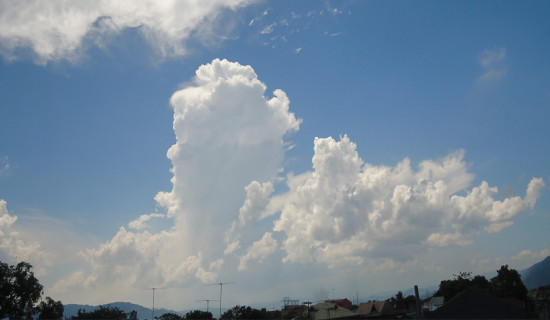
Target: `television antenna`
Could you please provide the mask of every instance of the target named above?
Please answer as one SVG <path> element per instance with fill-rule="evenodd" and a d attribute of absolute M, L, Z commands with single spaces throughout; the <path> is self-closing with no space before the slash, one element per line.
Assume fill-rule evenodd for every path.
<path fill-rule="evenodd" d="M 220 283 L 215 283 L 209 284 L 206 286 L 219 285 L 220 287 L 220 291 L 219 308 L 219 319 L 221 319 L 222 313 L 221 314 L 222 297 L 223 285 L 228 284 L 233 284 L 236 282 L 218 282 Z"/>
<path fill-rule="evenodd" d="M 202 300 L 197 300 L 197 302 L 204 301 L 206 301 L 207 306 L 206 311 L 209 312 L 209 302 L 212 301 L 219 301 L 217 300 L 206 299 Z"/>
<path fill-rule="evenodd" d="M 152 290 L 153 294 L 152 295 L 152 315 L 151 320 L 154 320 L 155 303 L 155 290 L 157 290 L 166 289 L 164 288 L 152 287 L 154 288 L 149 288 L 145 290 Z"/>

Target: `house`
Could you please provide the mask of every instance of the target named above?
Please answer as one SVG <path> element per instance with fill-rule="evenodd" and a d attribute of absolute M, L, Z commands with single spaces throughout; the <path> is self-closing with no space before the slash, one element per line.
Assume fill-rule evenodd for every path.
<path fill-rule="evenodd" d="M 306 315 L 307 313 L 308 307 L 305 305 L 286 305 L 282 311 L 282 318 L 288 319 L 299 317 L 299 315 Z"/>
<path fill-rule="evenodd" d="M 403 298 L 396 299 L 395 298 L 393 308 L 394 306 L 394 314 L 398 315 L 401 314 L 405 314 L 416 313 L 416 298 L 412 295 L 409 296 L 405 298 Z"/>
<path fill-rule="evenodd" d="M 521 306 L 492 295 L 470 288 L 455 296 L 455 297 L 434 311 L 428 311 L 424 312 L 424 318 L 433 319 L 524 319 L 528 317 L 526 310 Z"/>
<path fill-rule="evenodd" d="M 365 303 L 360 304 L 357 310 L 357 315 L 363 315 L 369 317 L 379 317 L 388 316 L 393 314 L 393 307 L 390 301 L 386 300 L 387 301 L 373 301 Z"/>
<path fill-rule="evenodd" d="M 422 309 L 425 311 L 433 311 L 437 309 L 443 305 L 444 303 L 444 297 L 440 296 L 435 296 L 424 299 L 423 302 Z"/>
<path fill-rule="evenodd" d="M 337 299 L 332 301 L 341 307 L 346 309 L 351 310 L 353 305 L 351 301 L 349 299 L 346 298 L 342 299 Z"/>
<path fill-rule="evenodd" d="M 356 317 L 356 313 L 349 310 L 340 306 L 334 302 L 330 301 L 327 302 L 319 303 L 312 306 L 310 313 L 312 319 L 317 320 L 339 319 L 348 318 L 352 318 Z"/>

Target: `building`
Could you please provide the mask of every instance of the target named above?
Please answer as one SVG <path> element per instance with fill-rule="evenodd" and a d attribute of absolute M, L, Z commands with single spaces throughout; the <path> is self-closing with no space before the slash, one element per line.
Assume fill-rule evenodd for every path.
<path fill-rule="evenodd" d="M 334 302 L 331 301 L 327 302 L 320 303 L 313 305 L 310 311 L 310 315 L 311 319 L 318 320 L 339 319 L 352 318 L 356 317 L 356 313 L 349 310 L 340 306 Z"/>

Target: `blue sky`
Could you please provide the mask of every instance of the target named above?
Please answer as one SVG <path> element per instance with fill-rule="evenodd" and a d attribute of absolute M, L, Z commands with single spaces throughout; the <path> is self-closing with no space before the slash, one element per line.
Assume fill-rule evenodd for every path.
<path fill-rule="evenodd" d="M 550 255 L 548 179 L 550 99 L 550 3 L 543 1 L 415 1 L 212 1 L 207 7 L 190 1 L 158 3 L 154 2 L 43 2 L 31 1 L 3 1 L 0 10 L 0 260 L 12 263 L 24 260 L 32 263 L 47 294 L 66 303 L 103 303 L 127 300 L 149 306 L 152 286 L 170 288 L 158 292 L 158 306 L 180 309 L 204 307 L 195 300 L 218 299 L 218 290 L 203 284 L 225 281 L 236 282 L 224 292 L 223 305 L 271 303 L 287 295 L 294 299 L 322 300 L 334 288 L 335 295 L 348 298 L 367 297 L 375 292 L 434 285 L 460 271 L 479 273 L 495 270 L 505 263 L 520 270 Z"/>

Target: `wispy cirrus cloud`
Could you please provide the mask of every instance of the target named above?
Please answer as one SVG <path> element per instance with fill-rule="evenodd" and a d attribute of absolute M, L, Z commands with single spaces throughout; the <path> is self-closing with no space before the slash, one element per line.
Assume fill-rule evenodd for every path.
<path fill-rule="evenodd" d="M 8 176 L 11 175 L 12 171 L 12 166 L 9 160 L 8 156 L 0 156 L 0 177 L 4 176 Z"/>
<path fill-rule="evenodd" d="M 270 12 L 270 8 L 266 9 L 262 14 L 252 19 L 248 24 L 255 33 L 260 36 L 263 45 L 276 48 L 278 43 L 283 42 L 288 42 L 294 35 L 305 31 L 312 28 L 312 24 L 328 23 L 333 22 L 345 13 L 342 9 L 326 6 L 316 10 L 309 11 L 306 13 L 298 13 L 292 10 L 289 14 L 276 15 L 269 15 L 269 19 L 266 18 Z M 341 35 L 341 32 L 327 32 L 323 33 L 329 37 L 336 37 Z M 299 53 L 300 48 L 294 52 Z M 349 10 L 346 14 L 352 14 Z"/>
<path fill-rule="evenodd" d="M 482 69 L 482 73 L 476 80 L 477 84 L 489 83 L 497 81 L 503 78 L 507 75 L 507 69 L 505 63 L 507 55 L 506 47 L 501 47 L 493 50 L 486 49 L 480 54 L 478 58 L 478 62 Z"/>

